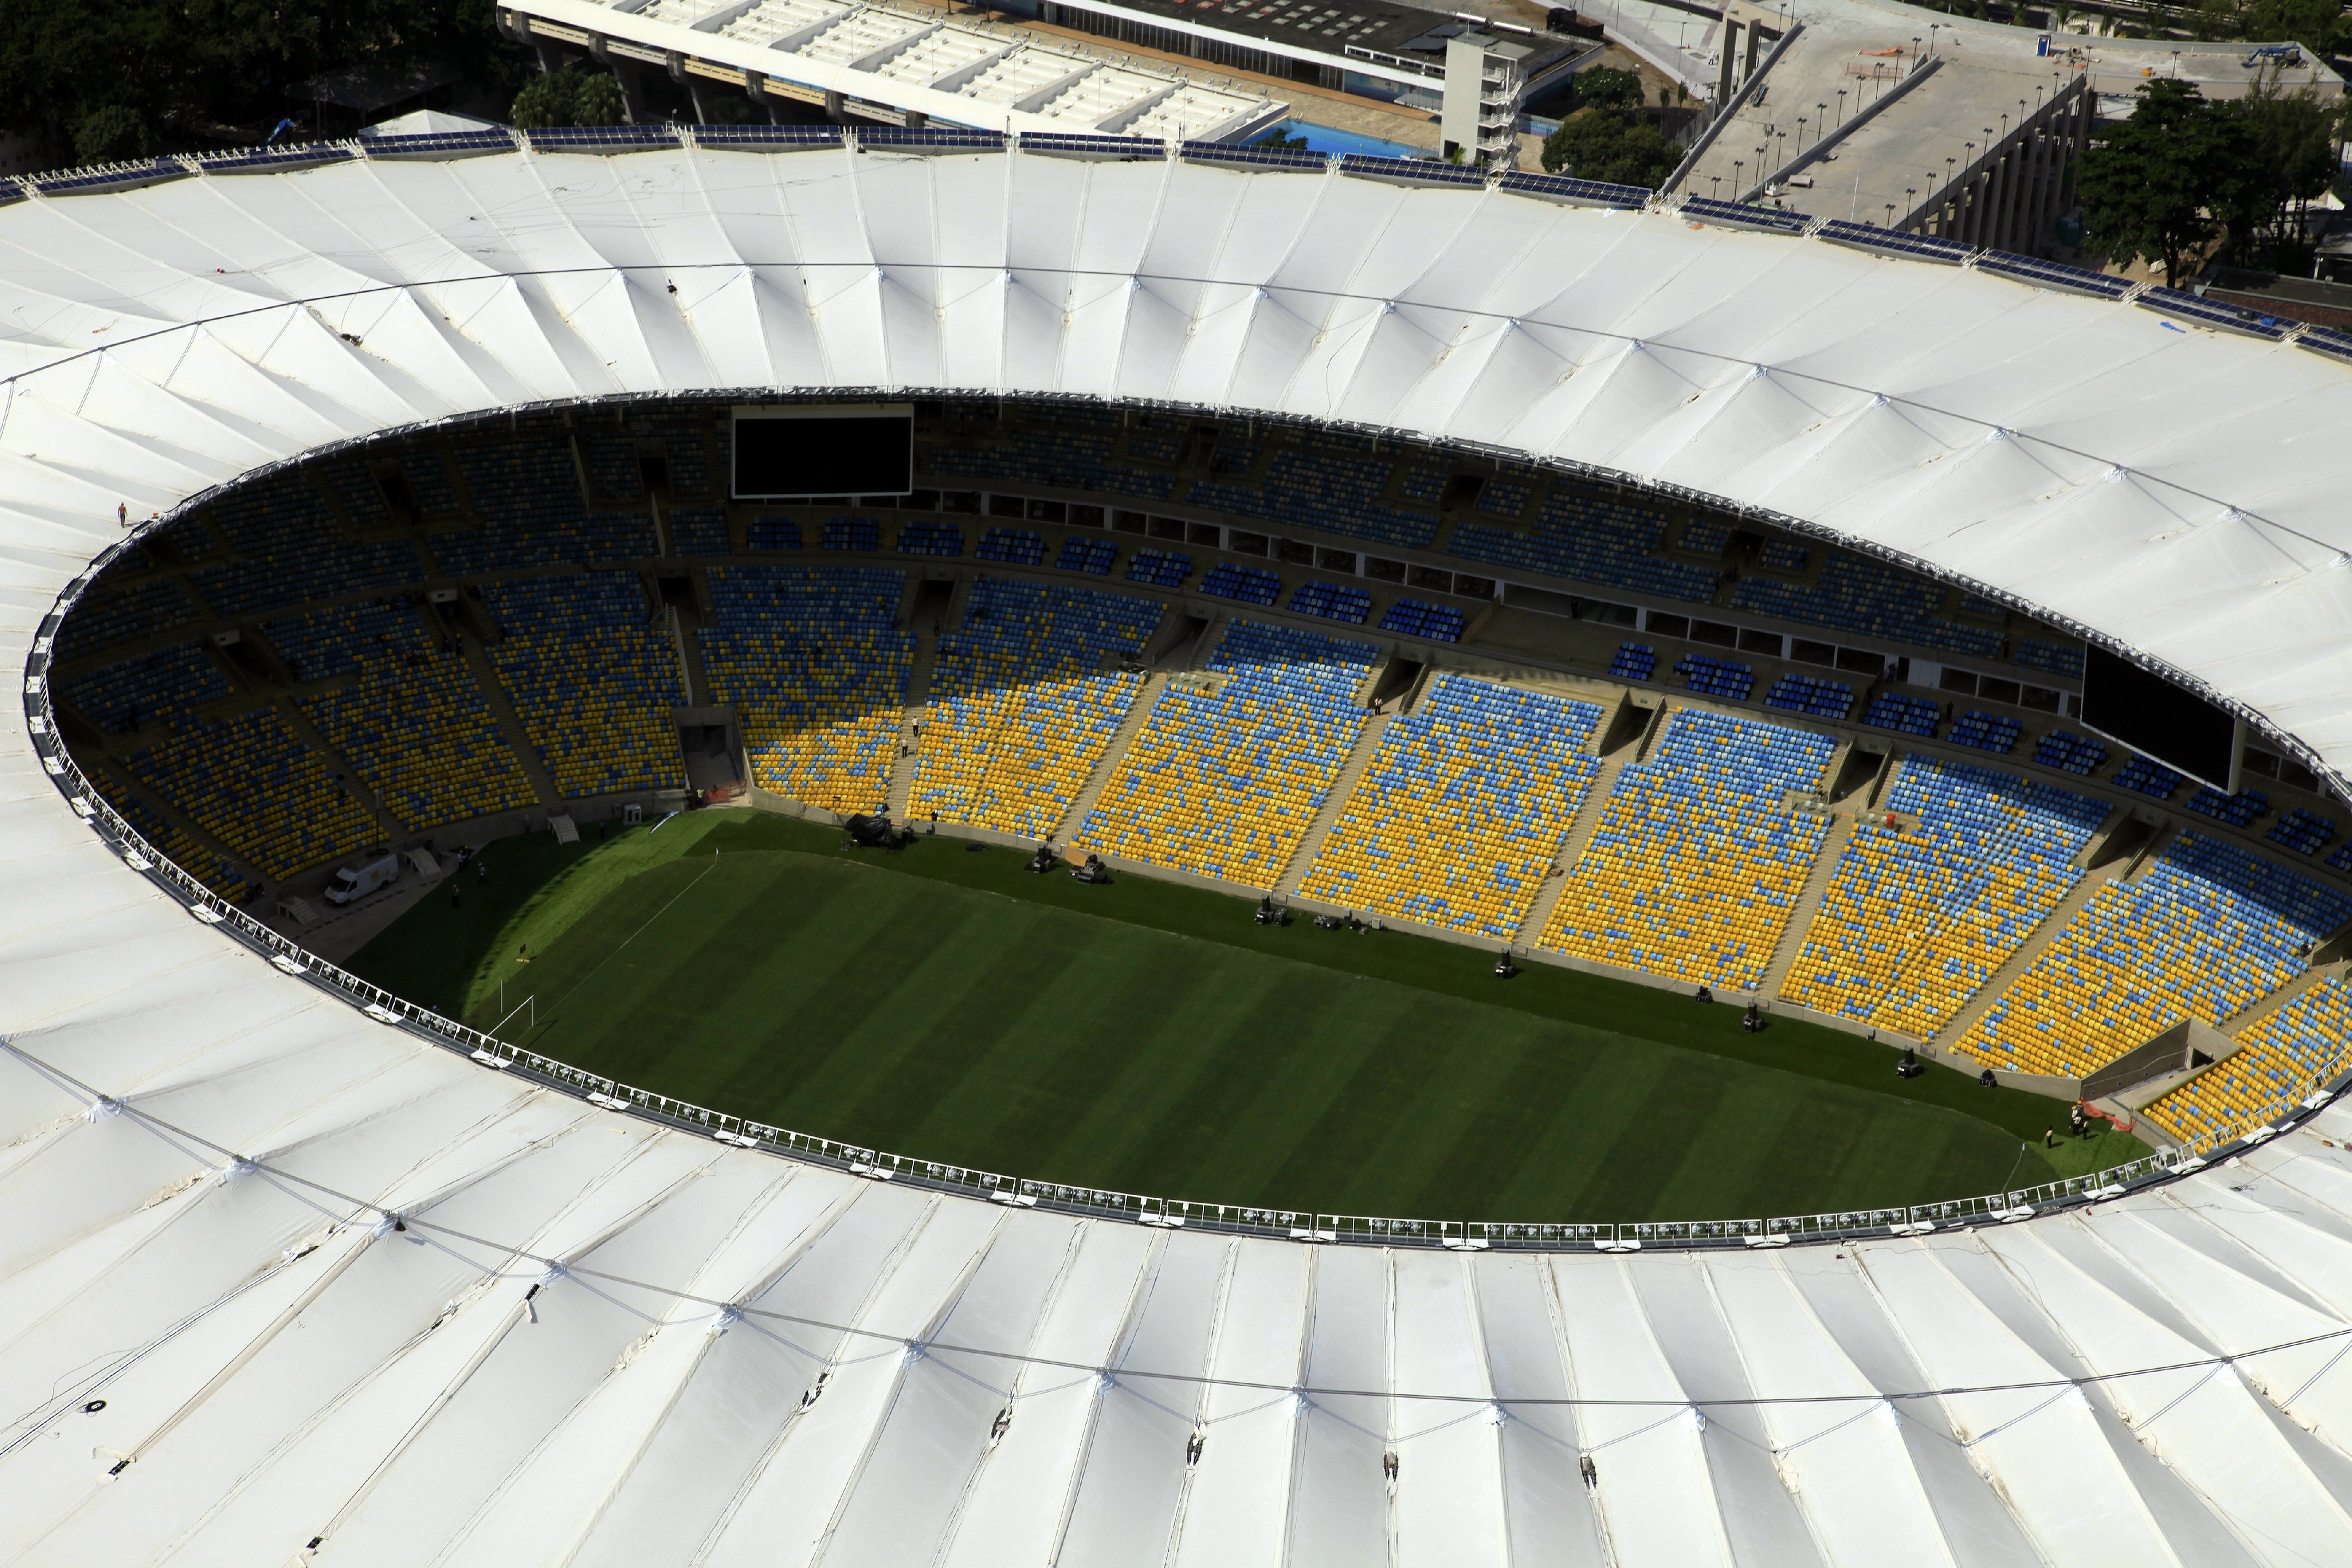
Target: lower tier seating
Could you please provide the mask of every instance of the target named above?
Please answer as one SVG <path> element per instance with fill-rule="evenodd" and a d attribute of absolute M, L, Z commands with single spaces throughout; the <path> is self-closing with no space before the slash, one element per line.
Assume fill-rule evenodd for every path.
<path fill-rule="evenodd" d="M 530 805 L 536 799 L 461 652 L 429 636 L 415 607 L 389 602 L 321 610 L 264 624 L 264 634 L 302 681 L 341 677 L 341 688 L 299 698 L 301 710 L 401 823 L 415 830 Z"/>
<path fill-rule="evenodd" d="M 522 580 L 487 587 L 484 601 L 504 635 L 489 655 L 558 792 L 568 799 L 618 792 L 682 786 L 684 771 L 671 708 L 684 700 L 673 643 L 656 627 L 635 574 L 592 572 L 582 575 Z"/>
<path fill-rule="evenodd" d="M 2352 918 L 2352 900 L 2233 846 L 2184 831 L 2137 880 L 2105 887 L 1967 1033 L 1958 1048 L 1988 1065 L 2023 1072 L 2079 1078 L 2187 1017 L 2210 1024 L 2231 1017 L 2301 971 L 2311 945 Z"/>
<path fill-rule="evenodd" d="M 1139 656 L 1162 616 L 1161 604 L 1124 595 L 981 577 L 973 583 L 961 628 L 940 636 L 908 810 L 912 817 L 967 822 L 1030 837 L 1055 833 L 1132 706 L 1144 677 L 1118 668 L 1120 658 Z"/>
<path fill-rule="evenodd" d="M 277 880 L 323 862 L 352 854 L 383 836 L 375 820 L 334 776 L 320 754 L 305 746 L 275 707 L 262 705 L 225 719 L 185 714 L 152 744 L 124 758 L 129 770 L 264 878 Z"/>
<path fill-rule="evenodd" d="M 1690 709 L 1676 710 L 1652 761 L 1625 768 L 1540 942 L 1543 946 L 1578 957 L 1630 967 L 1694 984 L 1748 988 L 1759 984 L 1827 834 L 1825 821 L 1788 812 L 1781 804 L 1785 790 L 1817 786 L 1836 744 L 1828 737 Z"/>
<path fill-rule="evenodd" d="M 709 573 L 716 621 L 699 635 L 714 702 L 735 704 L 758 786 L 838 812 L 872 813 L 884 804 L 901 726 L 915 639 L 897 626 L 898 607 L 907 588 L 904 573 L 886 569 L 730 565 Z"/>
<path fill-rule="evenodd" d="M 1906 756 L 1885 800 L 1887 824 L 1857 824 L 1780 995 L 1790 1001 L 1925 1039 L 1937 1033 L 2027 941 L 2084 874 L 2072 864 L 2111 810 L 2107 804 L 1995 771 L 1924 756 Z"/>
<path fill-rule="evenodd" d="M 1178 680 L 1165 689 L 1082 826 L 1079 847 L 1262 889 L 1272 889 L 1299 846 L 1366 721 L 1360 693 L 1377 650 L 1373 647 L 1238 619 L 1225 632 L 1202 676 Z"/>
<path fill-rule="evenodd" d="M 2242 1032 L 2240 1049 L 2147 1106 L 2142 1113 L 2177 1139 L 2190 1144 L 2224 1140 L 2311 1094 L 2352 1065 L 2352 984 L 2340 974 L 2314 985 Z"/>
<path fill-rule="evenodd" d="M 1553 855 L 1580 806 L 1600 763 L 1583 751 L 1602 714 L 1598 705 L 1449 674 L 1433 682 L 1412 711 L 1390 724 L 1370 770 L 1349 796 L 1300 889 L 1306 896 L 1381 915 L 1414 920 L 1501 941 L 1513 939 L 1536 900 Z"/>

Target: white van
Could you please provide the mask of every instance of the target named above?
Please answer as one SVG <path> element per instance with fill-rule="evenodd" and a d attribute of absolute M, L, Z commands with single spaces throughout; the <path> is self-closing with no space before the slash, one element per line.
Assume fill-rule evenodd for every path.
<path fill-rule="evenodd" d="M 399 860 L 396 855 L 387 853 L 339 869 L 323 893 L 328 902 L 338 906 L 346 905 L 393 882 L 398 875 Z"/>

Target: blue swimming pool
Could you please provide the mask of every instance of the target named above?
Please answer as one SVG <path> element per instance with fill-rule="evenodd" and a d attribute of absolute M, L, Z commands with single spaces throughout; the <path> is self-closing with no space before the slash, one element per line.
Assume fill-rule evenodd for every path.
<path fill-rule="evenodd" d="M 1308 151 L 1329 154 L 1353 153 L 1370 156 L 1399 158 L 1430 156 L 1429 150 L 1298 120 L 1285 120 L 1266 133 L 1306 138 Z"/>

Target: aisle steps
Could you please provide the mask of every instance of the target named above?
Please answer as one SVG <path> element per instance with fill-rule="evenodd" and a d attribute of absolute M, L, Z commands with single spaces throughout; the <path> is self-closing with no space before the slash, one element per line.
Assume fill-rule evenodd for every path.
<path fill-rule="evenodd" d="M 1344 810 L 1345 805 L 1378 754 L 1382 735 L 1397 715 L 1393 712 L 1374 714 L 1362 728 L 1307 831 L 1289 858 L 1273 890 L 1285 899 L 1296 893 Z"/>
<path fill-rule="evenodd" d="M 1856 826 L 1858 816 L 1841 813 L 1832 824 L 1822 848 L 1759 982 L 1757 994 L 1769 998 L 1778 996 L 1802 950 L 1812 921 L 1834 879 L 1837 865 Z"/>
<path fill-rule="evenodd" d="M 1996 971 L 1930 1043 L 1938 1051 L 1948 1052 L 2002 994 L 2032 966 L 2057 937 L 2110 881 L 2120 879 L 2121 868 L 2110 867 L 2088 872 L 2037 928 L 2013 956 Z"/>

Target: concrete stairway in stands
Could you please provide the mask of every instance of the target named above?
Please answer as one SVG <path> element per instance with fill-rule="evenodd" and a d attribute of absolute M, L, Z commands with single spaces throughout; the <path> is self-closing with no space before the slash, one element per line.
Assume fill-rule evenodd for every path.
<path fill-rule="evenodd" d="M 1317 813 L 1277 879 L 1274 890 L 1284 898 L 1297 893 L 1325 841 L 1337 824 L 1353 791 L 1379 753 L 1381 738 L 1396 716 L 1394 712 L 1375 714 L 1363 725 Z"/>
<path fill-rule="evenodd" d="M 1636 748 L 1629 743 L 1603 761 L 1551 860 L 1566 869 L 1563 875 L 1547 879 L 1515 936 L 1516 945 L 1533 946 L 1539 941 L 1564 890 L 1575 878 L 1577 866 L 1614 791 L 1622 769 L 1635 760 Z"/>
<path fill-rule="evenodd" d="M 2025 973 L 2073 920 L 2111 882 L 2119 879 L 2126 867 L 2118 863 L 2088 872 L 2029 937 L 2017 952 L 1979 989 L 1929 1043 L 1938 1051 L 1949 1051 L 2008 987 Z"/>
<path fill-rule="evenodd" d="M 918 731 L 928 714 L 929 688 L 936 664 L 940 630 L 936 626 L 917 628 L 912 663 L 906 688 L 898 740 L 902 753 L 893 760 L 885 797 L 888 815 L 895 820 L 903 820 L 908 810 L 912 784 L 919 762 L 922 742 Z"/>
<path fill-rule="evenodd" d="M 1811 923 L 1834 879 L 1837 863 L 1855 828 L 1858 818 L 1851 813 L 1836 816 L 1759 984 L 1758 994 L 1768 999 L 1777 997 L 1801 951 Z"/>
<path fill-rule="evenodd" d="M 2347 964 L 2340 961 L 2336 963 L 2312 965 L 2235 1015 L 2220 1022 L 2216 1027 L 2224 1035 L 2234 1038 L 2298 996 L 2331 977 L 2347 972 Z"/>
<path fill-rule="evenodd" d="M 553 811 L 561 808 L 563 799 L 485 648 L 469 630 L 457 633 L 464 657 L 503 737 L 542 806 Z"/>
<path fill-rule="evenodd" d="M 1129 711 L 1057 827 L 1055 837 L 1066 840 L 1073 839 L 1127 754 L 1128 749 L 1145 726 L 1157 701 L 1171 679 L 1172 671 L 1148 676 L 1139 690 Z"/>

